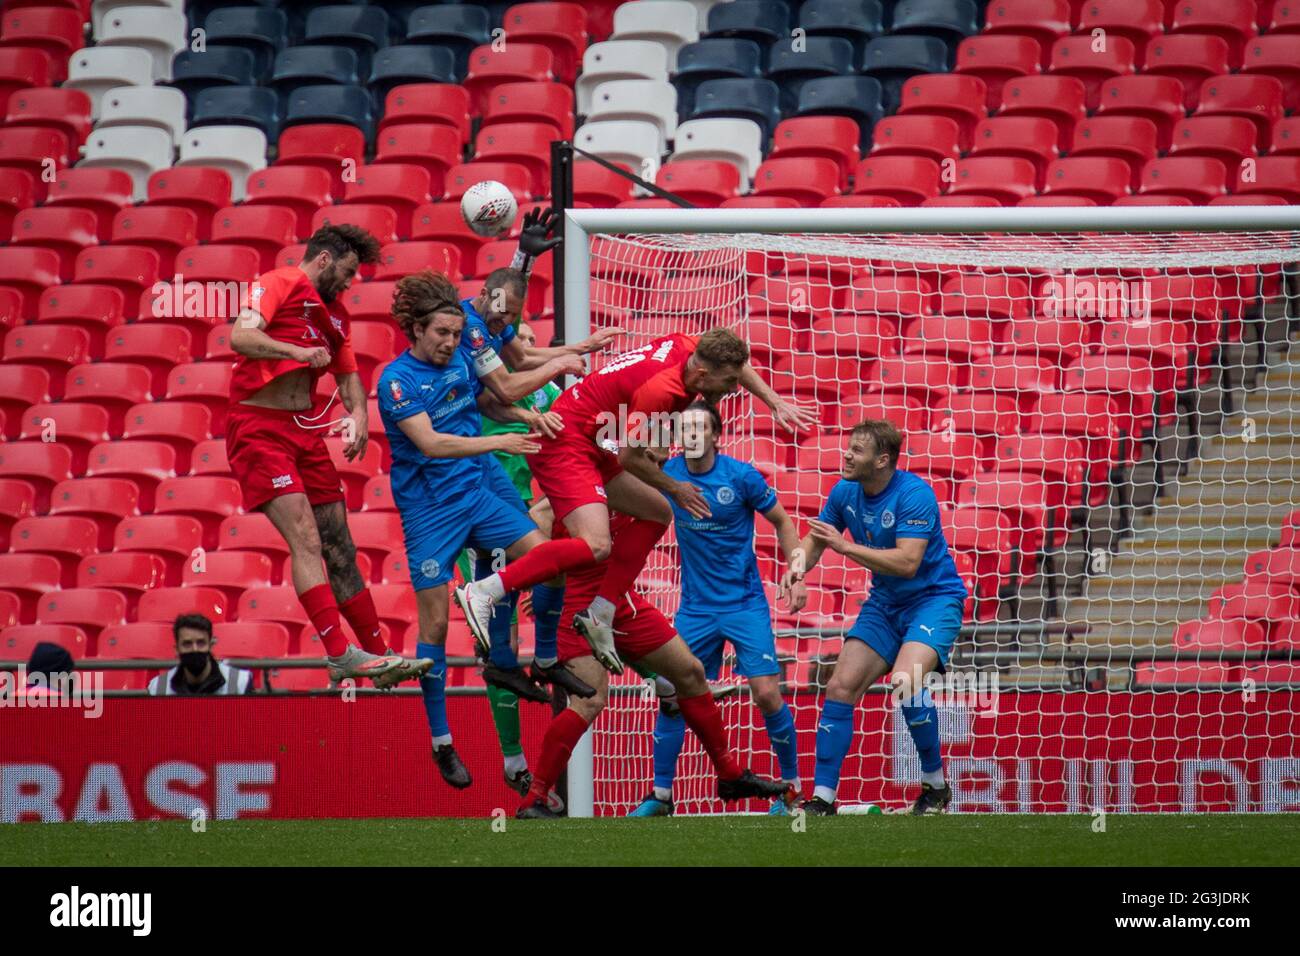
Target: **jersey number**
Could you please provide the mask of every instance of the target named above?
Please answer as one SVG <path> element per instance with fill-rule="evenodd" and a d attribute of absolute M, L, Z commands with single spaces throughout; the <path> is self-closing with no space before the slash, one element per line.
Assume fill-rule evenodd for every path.
<path fill-rule="evenodd" d="M 674 343 L 670 340 L 664 342 L 650 355 L 651 345 L 647 345 L 631 351 L 620 356 L 601 368 L 596 374 L 601 375 L 619 371 L 636 364 L 648 358 L 662 363 L 671 351 Z"/>

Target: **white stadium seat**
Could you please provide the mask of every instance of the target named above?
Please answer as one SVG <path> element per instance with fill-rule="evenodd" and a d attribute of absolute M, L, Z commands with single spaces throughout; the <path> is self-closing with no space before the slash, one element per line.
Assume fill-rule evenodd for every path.
<path fill-rule="evenodd" d="M 707 30 L 707 18 L 710 9 L 724 2 L 732 2 L 732 0 L 689 0 L 697 11 L 698 16 L 697 25 L 698 30 L 702 33 Z"/>
<path fill-rule="evenodd" d="M 233 186 L 232 201 L 239 202 L 245 198 L 245 184 L 250 174 L 266 167 L 267 138 L 262 131 L 253 127 L 233 126 L 206 126 L 192 128 L 183 135 L 180 146 L 180 157 L 176 165 L 196 165 L 211 166 L 223 169 L 230 175 Z"/>
<path fill-rule="evenodd" d="M 93 0 L 92 7 L 92 35 L 96 37 L 100 36 L 104 19 L 107 14 L 113 10 L 124 7 L 145 6 L 160 8 L 168 8 L 179 11 L 184 8 L 184 0 Z"/>
<path fill-rule="evenodd" d="M 101 100 L 100 115 L 97 128 L 116 125 L 156 126 L 167 131 L 175 147 L 185 130 L 186 122 L 185 116 L 186 102 L 184 93 L 172 87 L 152 86 L 130 86 L 114 88 L 106 92 Z"/>
<path fill-rule="evenodd" d="M 171 135 L 158 126 L 110 126 L 93 130 L 82 147 L 82 158 L 78 166 L 106 166 L 121 169 L 132 176 L 134 185 L 133 198 L 138 202 L 147 198 L 147 183 L 150 175 L 160 169 L 168 168 L 172 165 L 173 147 Z"/>
<path fill-rule="evenodd" d="M 707 118 L 690 120 L 678 126 L 672 160 L 689 159 L 725 160 L 737 166 L 742 176 L 742 192 L 746 192 L 762 160 L 762 136 L 760 127 L 753 120 L 732 118 Z"/>
<path fill-rule="evenodd" d="M 152 58 L 152 77 L 155 82 L 170 81 L 172 59 L 175 54 L 186 47 L 187 29 L 185 16 L 180 11 L 157 6 L 136 6 L 116 8 L 106 14 L 96 40 L 99 46 L 124 45 L 148 50 Z"/>
<path fill-rule="evenodd" d="M 663 44 L 668 54 L 668 67 L 670 71 L 675 69 L 678 49 L 684 45 L 699 39 L 698 12 L 694 5 L 684 0 L 634 0 L 622 4 L 615 10 L 613 40 L 648 40 Z"/>
<path fill-rule="evenodd" d="M 661 139 L 658 127 L 653 123 L 641 121 L 603 121 L 586 123 L 576 131 L 574 141 L 575 145 L 608 161 L 627 165 L 633 173 L 649 181 L 653 181 L 658 170 L 661 158 Z"/>
<path fill-rule="evenodd" d="M 99 102 L 104 92 L 115 87 L 135 85 L 151 86 L 153 75 L 153 59 L 149 50 L 137 47 L 121 46 L 96 46 L 82 49 L 71 55 L 68 62 L 68 79 L 63 85 L 67 88 L 80 89 L 91 98 L 93 117 L 98 117 Z"/>
<path fill-rule="evenodd" d="M 600 84 L 594 91 L 591 109 L 587 115 L 590 121 L 618 120 L 636 120 L 654 123 L 659 129 L 662 143 L 672 142 L 677 126 L 677 92 L 670 82 L 654 80 L 615 80 Z"/>
<path fill-rule="evenodd" d="M 621 79 L 641 79 L 668 80 L 668 66 L 667 51 L 663 45 L 652 41 L 630 40 L 626 41 L 607 41 L 591 44 L 584 53 L 582 74 L 578 77 L 575 87 L 577 112 L 585 115 L 589 110 L 595 88 L 603 82 Z"/>

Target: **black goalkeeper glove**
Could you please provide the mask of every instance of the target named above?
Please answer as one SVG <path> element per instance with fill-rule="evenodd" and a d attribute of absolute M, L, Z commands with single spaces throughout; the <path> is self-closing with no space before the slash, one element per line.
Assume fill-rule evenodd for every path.
<path fill-rule="evenodd" d="M 561 244 L 562 237 L 552 235 L 560 217 L 558 212 L 550 207 L 544 209 L 535 208 L 525 214 L 519 242 L 519 250 L 532 260 Z"/>

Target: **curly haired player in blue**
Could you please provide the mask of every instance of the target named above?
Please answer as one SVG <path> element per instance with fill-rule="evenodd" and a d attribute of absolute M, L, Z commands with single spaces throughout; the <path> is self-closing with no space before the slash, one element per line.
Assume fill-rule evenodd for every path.
<path fill-rule="evenodd" d="M 780 594 L 796 586 L 828 547 L 872 571 L 872 588 L 845 640 L 829 682 L 816 733 L 814 795 L 802 807 L 810 815 L 833 815 L 842 765 L 852 743 L 855 706 L 868 688 L 888 672 L 921 762 L 922 788 L 910 812 L 917 815 L 945 812 L 953 796 L 944 776 L 936 710 L 923 681 L 930 671 L 943 672 L 962 623 L 967 590 L 958 573 L 941 528 L 938 503 L 932 488 L 919 476 L 896 468 L 904 437 L 891 422 L 866 419 L 851 431 L 841 475 L 803 542 L 804 568 L 792 567 L 782 578 Z M 853 540 L 843 537 L 847 528 Z"/>

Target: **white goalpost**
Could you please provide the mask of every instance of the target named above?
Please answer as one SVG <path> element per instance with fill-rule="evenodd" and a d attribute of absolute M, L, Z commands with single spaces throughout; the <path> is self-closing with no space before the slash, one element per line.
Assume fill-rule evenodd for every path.
<path fill-rule="evenodd" d="M 563 329 L 568 342 L 614 324 L 628 330 L 616 351 L 635 348 L 660 335 L 728 326 L 750 343 L 752 363 L 779 394 L 817 411 L 818 429 L 795 437 L 777 428 L 761 403 L 742 393 L 723 402 L 723 452 L 758 466 L 803 532 L 835 481 L 848 430 L 864 418 L 888 418 L 906 435 L 900 467 L 922 474 L 936 490 L 949 546 L 972 596 L 947 675 L 934 687 L 946 765 L 957 812 L 1175 812 L 1300 810 L 1300 356 L 1287 350 L 1300 325 L 1300 206 L 872 209 L 572 209 L 565 212 Z M 784 694 L 796 716 L 802 779 L 811 791 L 816 716 L 841 642 L 870 588 L 870 574 L 830 553 L 810 576 L 808 608 L 793 616 L 774 600 L 782 564 L 775 537 L 760 518 L 754 548 L 772 602 Z M 611 685 L 610 704 L 573 753 L 567 774 L 572 816 L 624 815 L 650 790 L 655 697 L 631 670 Z M 900 714 L 880 686 L 864 697 L 839 793 L 844 805 L 902 807 L 919 779 L 919 764 Z M 719 682 L 742 687 L 721 704 L 733 744 L 757 774 L 777 775 L 762 719 L 727 658 Z M 677 813 L 720 813 L 708 758 L 690 733 L 676 770 Z M 671 529 L 636 585 L 671 618 L 679 602 L 677 550 Z"/>

